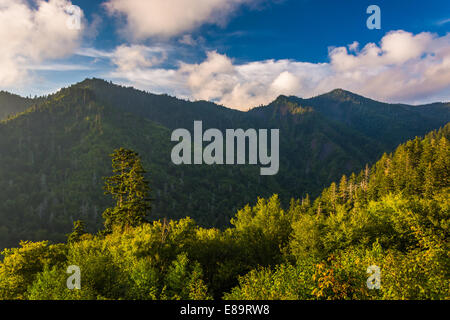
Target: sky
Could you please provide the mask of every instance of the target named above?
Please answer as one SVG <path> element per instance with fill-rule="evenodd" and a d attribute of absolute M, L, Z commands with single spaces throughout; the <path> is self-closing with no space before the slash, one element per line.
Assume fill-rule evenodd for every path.
<path fill-rule="evenodd" d="M 190 100 L 208 100 L 233 108 L 243 110 L 269 103 L 281 94 L 307 98 L 341 88 L 384 102 L 419 104 L 441 101 L 450 101 L 450 0 L 161 0 L 0 0 L 0 89 L 26 96 L 49 94 L 62 88 L 91 77 L 101 78 L 154 93 L 164 93 Z M 375 13 L 366 9 L 375 4 L 380 10 L 380 29 L 368 29 L 367 20 Z"/>

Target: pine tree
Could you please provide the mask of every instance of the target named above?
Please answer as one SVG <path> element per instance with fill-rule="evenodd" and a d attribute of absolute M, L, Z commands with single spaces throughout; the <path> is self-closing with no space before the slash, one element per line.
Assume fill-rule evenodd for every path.
<path fill-rule="evenodd" d="M 438 145 L 435 152 L 437 157 L 436 156 L 436 161 L 434 167 L 436 173 L 439 178 L 439 182 L 438 187 L 448 187 L 450 184 L 450 159 L 449 154 L 450 156 L 450 147 L 448 141 L 444 136 L 439 141 Z"/>
<path fill-rule="evenodd" d="M 336 209 L 337 193 L 337 187 L 335 182 L 333 182 L 330 187 L 330 201 L 332 205 L 332 209 L 334 213 Z"/>
<path fill-rule="evenodd" d="M 430 197 L 433 195 L 435 187 L 436 181 L 436 180 L 431 163 L 430 162 L 426 169 L 424 175 L 424 187 L 423 185 L 424 190 L 424 194 L 426 197 Z"/>
<path fill-rule="evenodd" d="M 107 208 L 103 214 L 105 227 L 107 231 L 111 231 L 114 225 L 122 229 L 139 225 L 145 222 L 150 209 L 149 188 L 148 183 L 145 179 L 144 174 L 146 173 L 143 168 L 138 154 L 131 150 L 121 148 L 116 150 L 111 154 L 113 171 L 114 175 L 110 177 L 105 178 L 105 194 L 109 194 L 116 202 L 115 208 Z"/>
<path fill-rule="evenodd" d="M 74 224 L 73 228 L 72 233 L 68 235 L 68 237 L 67 242 L 70 243 L 76 242 L 80 240 L 81 236 L 86 233 L 85 230 L 85 225 L 84 221 L 80 220 L 76 220 L 78 221 L 74 221 L 73 226 Z"/>
<path fill-rule="evenodd" d="M 347 179 L 346 175 L 343 175 L 340 181 L 339 186 L 339 196 L 342 202 L 345 203 L 347 200 Z"/>

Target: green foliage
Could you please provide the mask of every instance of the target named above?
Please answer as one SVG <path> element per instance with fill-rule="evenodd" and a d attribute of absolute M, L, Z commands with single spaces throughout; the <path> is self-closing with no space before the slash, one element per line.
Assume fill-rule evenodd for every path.
<path fill-rule="evenodd" d="M 113 227 L 124 228 L 137 226 L 145 222 L 150 206 L 149 194 L 150 190 L 144 176 L 145 172 L 143 168 L 138 154 L 130 150 L 120 148 L 111 154 L 113 171 L 114 175 L 105 179 L 105 194 L 109 194 L 116 202 L 115 208 L 107 208 L 103 214 L 106 230 L 111 231 Z"/>
<path fill-rule="evenodd" d="M 231 292 L 224 295 L 224 300 L 303 300 L 313 298 L 311 293 L 313 286 L 312 276 L 313 274 L 313 264 L 304 263 L 296 266 L 288 264 L 282 264 L 275 266 L 274 270 L 267 268 L 255 269 L 244 276 L 239 278 L 239 286 L 233 288 Z"/>
<path fill-rule="evenodd" d="M 45 237 L 50 230 L 56 239 L 71 218 L 69 212 L 78 206 L 77 201 L 89 193 L 95 194 L 97 183 L 85 183 L 91 180 L 90 170 L 107 175 L 105 153 L 113 148 L 113 176 L 106 179 L 106 190 L 113 198 L 115 204 L 93 195 L 88 206 L 111 207 L 104 214 L 107 232 L 87 234 L 81 221 L 76 221 L 66 244 L 50 244 L 46 242 L 21 242 L 19 248 L 4 249 L 0 263 L 0 299 L 357 299 L 450 299 L 449 274 L 450 179 L 450 124 L 421 138 L 416 138 L 401 145 L 392 153 L 386 153 L 372 166 L 368 165 L 358 173 L 342 172 L 342 162 L 352 150 L 329 145 L 325 134 L 342 127 L 317 114 L 301 101 L 281 96 L 270 106 L 251 111 L 251 124 L 269 121 L 280 124 L 290 138 L 282 143 L 293 142 L 300 132 L 320 123 L 332 126 L 315 132 L 308 142 L 315 151 L 310 161 L 328 161 L 328 153 L 340 159 L 325 168 L 341 168 L 341 174 L 313 200 L 307 195 L 300 199 L 283 202 L 286 192 L 259 198 L 254 206 L 244 205 L 223 229 L 202 227 L 189 217 L 177 220 L 158 219 L 173 211 L 178 218 L 191 212 L 200 217 L 221 221 L 229 215 L 225 200 L 230 194 L 230 203 L 249 203 L 248 194 L 278 188 L 297 192 L 299 185 L 282 173 L 280 180 L 253 181 L 252 169 L 247 167 L 210 167 L 204 176 L 195 168 L 182 171 L 162 160 L 161 156 L 169 146 L 164 144 L 169 132 L 167 128 L 132 115 L 124 117 L 122 113 L 101 106 L 95 96 L 110 91 L 101 83 L 94 91 L 81 87 L 85 84 L 65 90 L 30 111 L 0 125 L 0 149 L 9 146 L 22 154 L 29 152 L 20 141 L 33 149 L 35 120 L 41 117 L 56 129 L 45 138 L 67 147 L 77 161 L 90 168 L 86 172 L 61 154 L 56 167 L 41 154 L 47 152 L 57 155 L 57 148 L 36 151 L 25 161 L 11 161 L 17 170 L 28 172 L 31 180 L 10 175 L 8 170 L 0 172 L 2 186 L 14 177 L 11 188 L 26 186 L 27 195 L 16 201 L 8 199 L 9 189 L 0 195 L 5 211 L 0 211 L 0 218 L 11 217 L 10 212 L 17 213 L 11 223 L 0 227 L 0 240 L 11 241 L 10 228 L 28 222 L 37 225 L 36 238 Z M 395 112 L 385 106 L 339 90 L 308 101 L 314 110 L 320 101 L 336 100 L 344 115 L 357 103 L 362 104 L 359 116 L 372 114 L 365 104 L 387 111 L 385 117 L 375 117 L 376 125 L 369 127 L 367 134 L 373 134 L 374 127 L 391 123 L 387 116 L 408 114 L 408 107 L 401 107 Z M 147 131 L 154 133 L 144 143 L 153 142 L 152 156 L 140 159 L 132 149 L 115 147 L 123 141 L 139 141 Z M 122 88 L 133 103 L 138 101 L 135 112 L 143 116 L 160 114 L 153 108 L 145 109 L 143 100 L 155 99 L 157 105 L 168 97 L 155 97 Z M 152 204 L 152 222 L 142 223 L 149 209 L 148 197 L 156 194 L 154 186 L 150 195 L 143 166 L 149 163 L 151 180 L 161 192 L 161 184 L 167 183 L 167 192 Z M 69 265 L 79 266 L 81 271 L 81 289 L 69 290 L 66 285 Z M 381 272 L 381 289 L 374 290 L 367 288 L 368 266 L 377 265 Z M 304 176 L 305 168 L 287 167 L 294 180 Z M 134 139 L 121 130 L 132 123 L 140 139 Z M 18 135 L 17 143 L 1 139 L 10 130 Z M 71 143 L 62 132 L 70 132 L 84 143 Z M 197 186 L 191 197 L 180 191 L 189 186 Z M 47 214 L 49 208 L 62 211 L 61 216 Z M 96 223 L 86 220 L 87 229 L 96 230 Z M 169 99 L 179 111 L 184 103 Z M 196 104 L 192 116 L 206 105 Z M 397 133 L 404 129 L 399 123 L 392 131 Z M 87 119 L 86 123 L 74 122 L 72 118 Z M 34 201 L 47 199 L 37 208 Z M 33 200 L 26 210 L 27 197 Z M 228 113 L 217 107 L 217 114 Z M 71 179 L 62 168 L 71 171 Z M 311 166 L 312 173 L 322 175 Z M 19 233 L 17 237 L 26 237 L 27 233 Z M 32 188 L 37 182 L 39 191 Z M 161 115 L 161 123 L 168 120 Z M 2 160 L 10 158 L 2 153 Z M 418 106 L 418 115 L 424 111 Z M 96 158 L 104 159 L 94 164 Z M 177 180 L 183 187 L 175 186 Z M 226 187 L 216 187 L 226 182 Z"/>
<path fill-rule="evenodd" d="M 20 240 L 64 242 L 75 220 L 84 220 L 86 231 L 94 233 L 103 227 L 102 214 L 109 207 L 111 215 L 116 204 L 103 195 L 101 177 L 110 175 L 108 154 L 122 147 L 139 153 L 144 167 L 148 169 L 144 179 L 151 181 L 152 219 L 172 218 L 177 220 L 190 214 L 202 227 L 226 228 L 236 210 L 256 201 L 258 197 L 268 198 L 274 193 L 278 194 L 282 205 L 286 207 L 292 197 L 302 197 L 308 192 L 315 199 L 325 186 L 346 174 L 349 179 L 351 172 L 375 161 L 386 151 L 392 150 L 398 143 L 436 128 L 450 121 L 449 104 L 435 104 L 428 106 L 411 106 L 383 104 L 339 90 L 329 94 L 307 99 L 281 96 L 269 105 L 244 112 L 228 109 L 206 101 L 190 102 L 163 95 L 157 95 L 116 85 L 97 79 L 88 79 L 50 96 L 34 99 L 25 99 L 4 93 L 0 93 L 0 115 L 6 109 L 5 115 L 16 114 L 0 124 L 0 187 L 3 191 L 0 195 L 0 248 L 16 246 Z M 280 172 L 275 176 L 260 176 L 258 166 L 247 165 L 175 166 L 170 161 L 170 152 L 173 145 L 170 140 L 171 131 L 176 128 L 192 129 L 193 120 L 203 120 L 204 129 L 211 128 L 225 129 L 230 128 L 280 128 Z M 430 191 L 440 179 L 437 167 L 431 167 L 427 176 L 427 187 Z M 383 188 L 395 187 L 389 180 L 385 180 Z"/>
<path fill-rule="evenodd" d="M 5 249 L 1 254 L 4 258 L 0 265 L 0 299 L 22 299 L 26 298 L 26 293 L 28 286 L 34 282 L 37 274 L 43 271 L 46 266 L 58 266 L 63 263 L 66 249 L 63 245 L 48 246 L 48 242 L 45 241 L 41 242 L 20 242 L 20 248 Z"/>
<path fill-rule="evenodd" d="M 197 261 L 190 269 L 189 264 L 189 260 L 186 253 L 184 253 L 177 256 L 177 258 L 171 265 L 165 278 L 165 282 L 167 285 L 165 292 L 164 292 L 167 297 L 175 299 L 204 300 L 209 298 L 207 291 L 207 288 L 202 279 L 203 273 L 200 265 Z"/>
<path fill-rule="evenodd" d="M 92 300 L 97 298 L 95 292 L 90 288 L 82 287 L 82 290 L 68 290 L 66 283 L 68 275 L 62 268 L 53 267 L 50 269 L 46 266 L 43 271 L 37 274 L 34 282 L 28 287 L 26 298 L 30 300 Z"/>
<path fill-rule="evenodd" d="M 82 220 L 78 220 L 74 222 L 74 225 L 72 233 L 68 235 L 68 237 L 67 242 L 70 243 L 75 242 L 80 240 L 82 235 L 86 234 L 85 229 L 85 224 Z"/>

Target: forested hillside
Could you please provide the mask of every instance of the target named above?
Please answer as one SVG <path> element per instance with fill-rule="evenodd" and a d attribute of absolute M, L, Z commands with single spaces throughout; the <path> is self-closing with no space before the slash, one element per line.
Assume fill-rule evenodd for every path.
<path fill-rule="evenodd" d="M 11 94 L 7 92 L 0 91 L 0 121 L 6 119 L 10 116 L 24 111 L 28 108 L 34 103 L 38 101 L 38 99 L 34 100 L 29 98 L 23 98 L 17 95 Z"/>
<path fill-rule="evenodd" d="M 308 105 L 319 111 L 325 116 L 331 119 L 339 121 L 346 124 L 370 137 L 381 141 L 387 145 L 393 147 L 417 135 L 425 135 L 435 124 L 437 119 L 442 119 L 442 125 L 450 121 L 450 103 L 437 103 L 426 105 L 413 106 L 401 104 L 386 104 L 363 97 L 341 89 L 336 89 L 329 93 L 309 99 L 303 99 L 295 97 L 289 97 L 288 99 L 293 102 L 300 105 Z"/>
<path fill-rule="evenodd" d="M 236 299 L 450 299 L 449 277 L 450 263 L 449 251 L 450 196 L 450 123 L 440 130 L 431 132 L 424 138 L 416 138 L 401 145 L 392 153 L 386 153 L 372 166 L 346 176 L 329 185 L 315 200 L 308 197 L 292 200 L 289 206 L 283 206 L 277 194 L 265 199 L 260 198 L 254 206 L 248 205 L 237 211 L 231 222 L 232 227 L 222 230 L 200 227 L 189 217 L 179 220 L 159 220 L 146 222 L 138 219 L 147 203 L 152 203 L 146 196 L 143 179 L 134 172 L 142 172 L 139 160 L 134 153 L 121 149 L 113 153 L 113 166 L 129 169 L 110 173 L 107 189 L 115 201 L 105 216 L 105 230 L 95 235 L 85 233 L 82 223 L 76 223 L 68 243 L 52 244 L 46 242 L 22 242 L 21 247 L 3 251 L 4 258 L 0 265 L 0 299 L 208 299 L 213 298 Z M 82 283 L 81 290 L 67 290 L 66 283 L 68 265 L 80 266 Z M 379 268 L 381 277 L 380 289 L 369 289 L 366 284 L 368 277 L 367 270 L 370 266 Z M 126 200 L 114 195 L 126 194 Z"/>
<path fill-rule="evenodd" d="M 267 198 L 277 192 L 283 205 L 287 205 L 292 197 L 299 198 L 309 194 L 312 199 L 318 196 L 322 188 L 340 177 L 374 162 L 385 152 L 389 152 L 399 143 L 448 123 L 450 115 L 449 103 L 423 106 L 388 105 L 339 90 L 311 99 L 280 96 L 271 104 L 245 112 L 235 111 L 206 101 L 190 102 L 163 95 L 156 95 L 120 86 L 98 79 L 89 79 L 49 96 L 32 100 L 15 97 L 24 107 L 29 103 L 33 104 L 27 110 L 0 123 L 0 186 L 3 191 L 0 195 L 0 248 L 16 246 L 19 240 L 48 240 L 62 242 L 75 220 L 83 219 L 89 232 L 97 231 L 102 222 L 101 213 L 112 203 L 103 196 L 102 179 L 109 171 L 109 153 L 122 146 L 140 153 L 150 183 L 153 206 L 151 219 L 166 217 L 176 219 L 191 215 L 201 226 L 223 228 L 229 226 L 229 220 L 237 209 L 256 202 L 258 196 Z M 280 129 L 280 172 L 274 176 L 259 176 L 259 166 L 240 165 L 212 166 L 176 166 L 171 163 L 170 154 L 174 144 L 170 140 L 171 131 L 176 128 L 192 129 L 194 120 L 203 120 L 203 128 L 249 128 Z M 20 104 L 9 100 L 0 100 L 0 110 L 16 110 Z"/>

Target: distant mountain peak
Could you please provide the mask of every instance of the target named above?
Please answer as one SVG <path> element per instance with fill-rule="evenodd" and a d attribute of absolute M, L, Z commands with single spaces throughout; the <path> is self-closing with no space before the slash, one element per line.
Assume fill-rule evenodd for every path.
<path fill-rule="evenodd" d="M 358 104 L 362 102 L 371 100 L 373 100 L 366 97 L 359 95 L 347 90 L 345 90 L 341 88 L 337 88 L 329 92 L 315 97 L 310 99 L 324 98 L 343 102 L 346 101 L 351 101 Z"/>
<path fill-rule="evenodd" d="M 113 83 L 113 82 L 98 78 L 87 78 L 82 81 L 74 84 L 71 86 L 69 87 L 73 87 L 86 88 L 86 87 L 90 88 L 98 86 L 109 86 L 113 88 L 114 87 L 119 87 L 119 86 Z"/>
<path fill-rule="evenodd" d="M 308 99 L 304 99 L 297 96 L 292 96 L 280 95 L 270 104 L 275 104 L 293 102 L 302 104 L 307 102 L 311 100 L 320 99 L 324 99 L 322 98 L 340 101 L 344 101 L 351 100 L 354 102 L 358 102 L 370 100 L 370 99 L 347 90 L 341 88 L 337 88 L 325 93 L 324 93 Z"/>
<path fill-rule="evenodd" d="M 345 90 L 341 88 L 337 88 L 329 92 L 331 94 L 352 94 L 353 96 L 353 93 L 347 90 Z"/>
<path fill-rule="evenodd" d="M 301 99 L 293 96 L 289 97 L 284 95 L 279 95 L 276 99 L 266 106 L 262 106 L 254 108 L 249 111 L 252 113 L 266 113 L 268 112 L 274 115 L 282 116 L 283 117 L 287 115 L 302 115 L 306 113 L 312 112 L 314 110 L 310 106 L 304 105 L 300 102 Z"/>
<path fill-rule="evenodd" d="M 274 102 L 279 101 L 284 101 L 289 99 L 289 97 L 285 95 L 279 95 L 274 101 Z"/>

